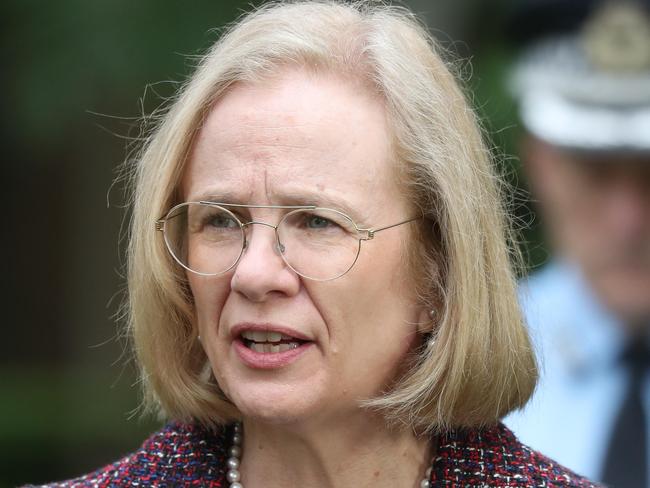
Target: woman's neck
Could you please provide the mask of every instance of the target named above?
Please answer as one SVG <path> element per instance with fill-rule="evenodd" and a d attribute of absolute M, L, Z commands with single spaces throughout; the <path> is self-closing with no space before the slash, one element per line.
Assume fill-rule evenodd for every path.
<path fill-rule="evenodd" d="M 244 437 L 240 471 L 244 487 L 264 486 L 269 488 L 293 486 L 325 488 L 329 487 L 356 486 L 419 488 L 434 455 L 429 437 L 418 438 L 410 431 L 388 430 L 384 421 L 368 413 L 364 413 L 356 422 L 344 421 L 334 424 L 330 422 L 325 425 L 270 424 L 252 420 L 245 420 L 243 430 Z"/>

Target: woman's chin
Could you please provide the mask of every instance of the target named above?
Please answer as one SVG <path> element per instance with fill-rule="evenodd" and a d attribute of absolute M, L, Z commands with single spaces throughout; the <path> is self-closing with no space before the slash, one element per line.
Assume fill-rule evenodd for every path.
<path fill-rule="evenodd" d="M 319 395 L 318 388 L 314 388 L 313 383 L 309 389 L 307 385 L 295 385 L 272 383 L 256 384 L 246 384 L 230 389 L 230 397 L 244 418 L 272 424 L 290 424 L 313 420 L 325 414 L 328 409 L 324 401 L 323 395 Z"/>
<path fill-rule="evenodd" d="M 241 401 L 236 403 L 244 419 L 263 423 L 280 425 L 285 424 L 293 424 L 300 423 L 313 418 L 317 410 L 305 404 L 299 405 L 294 402 L 288 402 L 262 403 L 255 401 Z"/>

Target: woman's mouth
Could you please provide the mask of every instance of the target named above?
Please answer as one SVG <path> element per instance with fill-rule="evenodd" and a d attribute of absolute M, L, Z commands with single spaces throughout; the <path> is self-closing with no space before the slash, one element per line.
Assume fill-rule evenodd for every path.
<path fill-rule="evenodd" d="M 241 324 L 234 327 L 232 331 L 234 338 L 233 342 L 234 350 L 244 364 L 255 369 L 272 369 L 285 367 L 296 361 L 316 345 L 314 341 L 300 332 L 284 327 L 265 324 L 261 325 Z"/>
<path fill-rule="evenodd" d="M 296 349 L 302 344 L 307 342 L 278 332 L 270 331 L 246 330 L 241 333 L 241 339 L 244 345 L 253 351 L 260 353 L 269 353 L 269 354 L 285 352 L 291 350 Z"/>

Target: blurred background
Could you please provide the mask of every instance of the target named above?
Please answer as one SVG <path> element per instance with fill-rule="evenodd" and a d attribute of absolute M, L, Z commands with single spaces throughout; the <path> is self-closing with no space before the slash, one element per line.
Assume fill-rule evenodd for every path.
<path fill-rule="evenodd" d="M 217 28 L 235 19 L 251 2 L 219 0 L 183 2 L 142 0 L 136 2 L 69 0 L 48 3 L 32 0 L 4 0 L 0 9 L 3 25 L 0 45 L 3 173 L 4 231 L 0 241 L 6 278 L 2 293 L 4 322 L 0 361 L 0 487 L 73 477 L 114 460 L 138 447 L 147 434 L 159 426 L 156 420 L 138 416 L 139 388 L 123 335 L 123 325 L 116 317 L 124 294 L 123 260 L 125 224 L 128 220 L 123 184 L 116 182 L 120 166 L 137 142 L 141 116 L 157 108 L 192 70 L 193 59 L 218 38 Z M 472 62 L 458 64 L 497 152 L 503 155 L 514 154 L 517 131 L 514 104 L 505 93 L 504 76 L 514 51 L 502 39 L 504 16 L 509 7 L 508 1 L 452 0 L 404 2 L 422 16 L 445 47 L 461 59 Z M 546 258 L 535 222 L 525 233 L 528 263 L 536 266 Z M 521 188 L 517 159 L 502 156 L 499 162 L 513 184 Z M 522 200 L 515 208 L 518 217 L 531 224 L 532 212 Z"/>

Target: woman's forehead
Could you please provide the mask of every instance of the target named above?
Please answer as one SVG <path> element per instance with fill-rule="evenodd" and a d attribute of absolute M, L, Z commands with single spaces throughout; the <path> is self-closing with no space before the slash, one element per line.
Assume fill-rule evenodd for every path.
<path fill-rule="evenodd" d="M 232 148 L 249 148 L 252 141 L 260 147 L 267 145 L 277 148 L 285 144 L 290 148 L 314 149 L 326 149 L 330 151 L 348 151 L 350 145 L 358 144 L 364 135 L 381 135 L 386 147 L 388 143 L 386 118 L 383 103 L 366 88 L 345 78 L 330 74 L 319 75 L 299 70 L 287 70 L 284 75 L 255 83 L 237 83 L 217 101 L 208 115 L 199 137 L 204 137 Z M 384 149 L 380 145 L 377 150 Z"/>
<path fill-rule="evenodd" d="M 224 192 L 240 191 L 270 197 L 274 192 L 297 193 L 301 186 L 310 192 L 358 196 L 362 198 L 380 193 L 394 198 L 398 192 L 392 162 L 390 138 L 383 105 L 376 97 L 363 95 L 356 86 L 334 77 L 319 77 L 290 71 L 285 77 L 258 84 L 240 84 L 225 95 L 212 109 L 205 121 L 192 152 L 183 183 L 186 199 L 209 188 L 223 187 Z"/>

